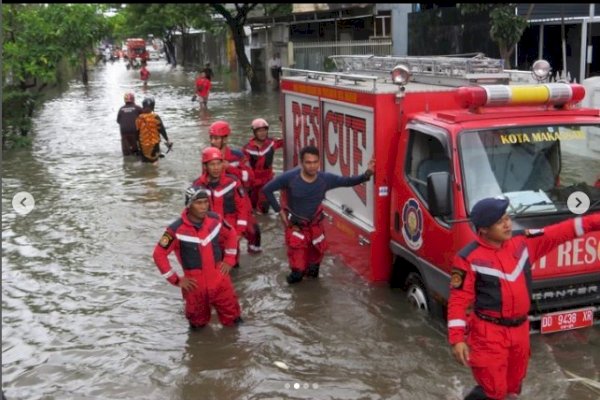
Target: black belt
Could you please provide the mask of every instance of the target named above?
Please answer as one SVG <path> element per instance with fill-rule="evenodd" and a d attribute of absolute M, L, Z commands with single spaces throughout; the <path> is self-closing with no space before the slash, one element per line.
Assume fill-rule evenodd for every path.
<path fill-rule="evenodd" d="M 514 319 L 504 318 L 493 317 L 482 313 L 476 310 L 475 313 L 480 319 L 499 325 L 509 327 L 517 327 L 523 324 L 528 318 L 527 316 L 522 317 Z"/>
<path fill-rule="evenodd" d="M 307 219 L 296 215 L 291 212 L 288 209 L 288 220 L 292 226 L 293 225 L 300 227 L 306 227 L 317 223 L 321 221 L 324 217 L 324 216 L 323 212 L 320 212 L 311 219 Z"/>

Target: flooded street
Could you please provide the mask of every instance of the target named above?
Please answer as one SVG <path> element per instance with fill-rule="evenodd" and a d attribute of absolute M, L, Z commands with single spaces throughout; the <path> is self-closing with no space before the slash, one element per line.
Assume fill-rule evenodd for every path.
<path fill-rule="evenodd" d="M 67 91 L 46 102 L 35 116 L 32 148 L 3 153 L 2 220 L 2 385 L 8 400 L 59 399 L 191 399 L 462 399 L 463 392 L 475 385 L 470 371 L 454 362 L 443 326 L 413 312 L 401 291 L 390 290 L 386 284 L 369 284 L 333 257 L 325 257 L 319 280 L 308 280 L 290 288 L 284 279 L 288 270 L 281 227 L 275 215 L 257 217 L 263 233 L 263 254 L 249 257 L 243 240 L 240 268 L 231 272 L 245 322 L 238 328 L 222 328 L 214 314 L 210 326 L 192 333 L 184 316 L 180 290 L 164 281 L 154 263 L 151 254 L 165 227 L 178 217 L 183 207 L 184 190 L 201 172 L 200 153 L 209 143 L 208 126 L 217 119 L 227 119 L 234 131 L 229 143 L 238 148 L 251 137 L 250 120 L 261 116 L 271 123 L 271 136 L 280 136 L 278 94 L 234 91 L 236 84 L 217 73 L 206 111 L 199 110 L 198 102 L 192 102 L 194 71 L 172 70 L 162 60 L 148 63 L 152 75 L 147 89 L 142 87 L 138 71 L 127 70 L 122 62 L 98 66 L 91 74 L 88 88 L 74 80 Z M 600 392 L 572 379 L 568 372 L 599 382 L 600 378 L 600 326 L 584 330 L 532 337 L 532 356 L 521 399 L 598 400 Z M 134 91 L 138 105 L 146 95 L 152 95 L 174 147 L 156 167 L 122 156 L 116 114 L 126 91 Z M 35 208 L 29 215 L 18 215 L 11 206 L 12 197 L 19 191 L 28 191 L 35 197 Z M 281 152 L 275 162 L 276 172 L 282 172 Z"/>

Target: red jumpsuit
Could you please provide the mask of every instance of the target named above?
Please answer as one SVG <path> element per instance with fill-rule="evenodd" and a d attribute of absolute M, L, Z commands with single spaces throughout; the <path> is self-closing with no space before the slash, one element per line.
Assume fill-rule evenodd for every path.
<path fill-rule="evenodd" d="M 480 240 L 471 243 L 461 250 L 455 258 L 451 276 L 450 295 L 448 305 L 448 332 L 450 345 L 466 341 L 470 348 L 470 363 L 474 377 L 489 399 L 504 399 L 508 393 L 520 394 L 521 384 L 526 374 L 530 351 L 528 314 L 530 309 L 531 289 L 531 264 L 560 244 L 591 231 L 600 230 L 600 213 L 582 218 L 578 217 L 538 230 L 529 230 L 504 242 L 500 248 L 493 247 Z M 472 306 L 474 311 L 467 315 L 467 309 Z"/>
<path fill-rule="evenodd" d="M 230 225 L 235 227 L 237 234 L 241 236 L 247 230 L 248 224 L 248 217 L 251 213 L 248 205 L 248 201 L 240 182 L 234 176 L 223 173 L 219 179 L 219 181 L 211 182 L 207 173 L 205 173 L 194 181 L 193 186 L 203 186 L 210 190 L 210 202 L 211 210 L 218 214 L 227 221 Z M 239 252 L 238 250 L 235 264 L 239 263 Z M 235 248 L 239 248 L 239 243 Z"/>
<path fill-rule="evenodd" d="M 323 207 L 320 205 L 315 215 L 310 221 L 295 219 L 290 213 L 288 217 L 290 224 L 285 230 L 285 242 L 287 246 L 287 252 L 290 268 L 300 272 L 305 275 L 312 265 L 316 266 L 320 265 L 328 246 L 322 221 L 324 216 L 323 211 Z"/>
<path fill-rule="evenodd" d="M 221 150 L 223 155 L 224 160 L 228 162 L 228 167 L 225 171 L 229 174 L 235 175 L 242 183 L 245 190 L 249 193 L 254 183 L 255 178 L 253 170 L 246 162 L 246 158 L 242 152 L 238 150 L 233 150 L 227 146 Z M 252 205 L 249 197 L 247 195 L 245 200 L 250 211 L 248 215 L 248 226 L 242 235 L 248 240 L 248 253 L 256 253 L 262 251 L 261 244 L 261 235 L 260 228 L 252 212 Z"/>
<path fill-rule="evenodd" d="M 273 169 L 274 151 L 283 147 L 283 139 L 275 139 L 267 138 L 260 146 L 253 137 L 242 149 L 244 153 L 249 160 L 250 165 L 254 173 L 254 182 L 250 190 L 250 197 L 253 210 L 259 210 L 264 213 L 268 212 L 269 205 L 268 201 L 262 191 L 262 187 L 274 177 Z"/>
<path fill-rule="evenodd" d="M 161 274 L 173 285 L 178 285 L 180 278 L 172 268 L 167 256 L 174 251 L 186 277 L 196 281 L 197 287 L 192 290 L 182 290 L 182 295 L 185 301 L 185 314 L 191 325 L 196 327 L 205 326 L 210 320 L 211 312 L 210 305 L 215 306 L 221 324 L 226 326 L 234 324 L 241 314 L 240 306 L 229 275 L 223 274 L 220 270 L 221 260 L 233 266 L 237 252 L 237 232 L 216 213 L 209 212 L 199 227 L 195 226 L 188 218 L 186 208 L 179 219 L 172 223 L 166 230 L 154 250 L 154 260 Z"/>

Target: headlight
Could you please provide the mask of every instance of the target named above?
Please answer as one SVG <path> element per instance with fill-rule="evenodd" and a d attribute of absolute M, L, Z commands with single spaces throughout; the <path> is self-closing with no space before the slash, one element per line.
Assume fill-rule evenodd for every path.
<path fill-rule="evenodd" d="M 550 64 L 545 60 L 541 59 L 536 61 L 535 61 L 532 66 L 532 74 L 534 78 L 540 82 L 546 79 L 549 75 L 551 69 Z"/>
<path fill-rule="evenodd" d="M 403 86 L 407 84 L 411 76 L 410 70 L 407 66 L 400 64 L 393 68 L 391 72 L 392 82 L 395 84 Z"/>

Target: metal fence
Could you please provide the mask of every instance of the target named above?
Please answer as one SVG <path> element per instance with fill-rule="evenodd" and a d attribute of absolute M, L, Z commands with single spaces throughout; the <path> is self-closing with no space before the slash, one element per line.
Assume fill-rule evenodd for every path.
<path fill-rule="evenodd" d="M 365 55 L 388 56 L 392 54 L 392 42 L 390 38 L 383 40 L 352 41 L 334 42 L 293 42 L 293 67 L 299 69 L 322 71 L 330 71 L 335 69 L 335 65 L 328 57 L 334 55 Z"/>

